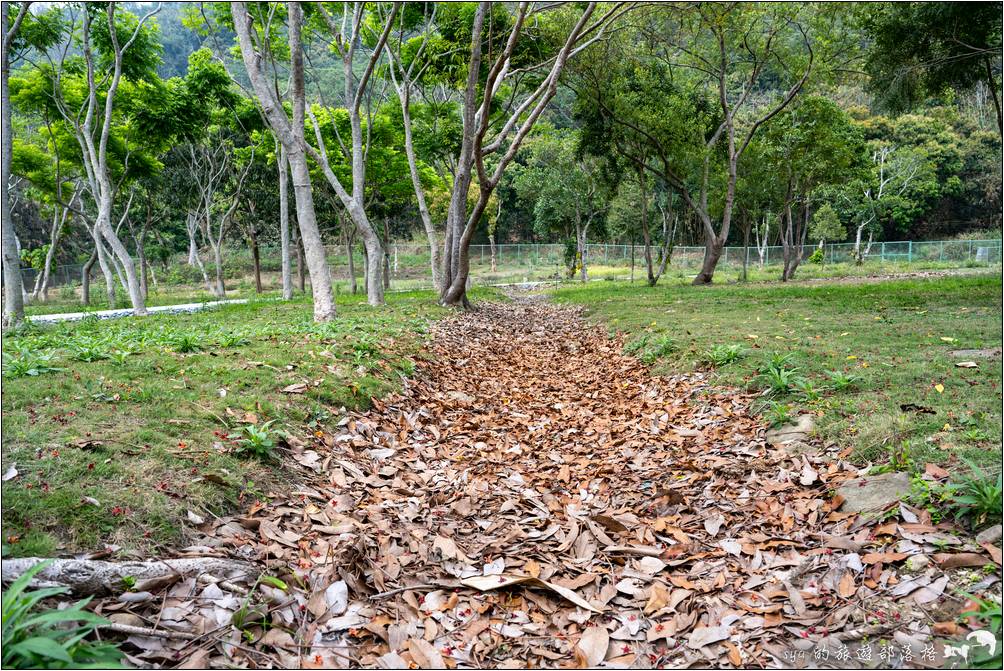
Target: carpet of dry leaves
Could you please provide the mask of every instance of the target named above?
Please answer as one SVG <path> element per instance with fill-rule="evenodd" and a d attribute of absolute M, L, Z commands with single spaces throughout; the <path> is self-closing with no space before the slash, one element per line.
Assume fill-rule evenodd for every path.
<path fill-rule="evenodd" d="M 883 641 L 919 655 L 935 636 L 962 636 L 967 631 L 951 621 L 964 605 L 952 596 L 959 568 L 991 562 L 992 550 L 971 545 L 919 511 L 900 504 L 878 517 L 840 512 L 831 491 L 860 472 L 824 445 L 815 455 L 792 456 L 765 445 L 763 424 L 749 411 L 752 395 L 714 388 L 705 374 L 657 377 L 576 311 L 520 296 L 513 303 L 489 303 L 438 324 L 425 359 L 404 390 L 342 420 L 335 431 L 288 441 L 303 477 L 286 492 L 237 516 L 200 524 L 201 544 L 185 551 L 254 561 L 267 576 L 253 585 L 219 581 L 225 575 L 177 582 L 144 604 L 106 600 L 101 610 L 118 622 L 168 629 L 178 635 L 130 637 L 124 646 L 136 664 L 170 667 L 409 668 L 502 667 L 774 667 L 812 658 L 817 646 Z M 906 560 L 921 553 L 934 559 L 914 570 Z M 999 583 L 999 568 L 977 588 Z"/>

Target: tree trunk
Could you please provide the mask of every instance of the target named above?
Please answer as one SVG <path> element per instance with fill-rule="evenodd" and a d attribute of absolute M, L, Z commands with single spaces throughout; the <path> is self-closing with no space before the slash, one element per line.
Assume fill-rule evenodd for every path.
<path fill-rule="evenodd" d="M 189 230 L 189 250 L 188 254 L 187 265 L 194 267 L 197 265 L 198 250 L 194 235 L 194 231 Z"/>
<path fill-rule="evenodd" d="M 287 301 L 292 298 L 293 290 L 291 262 L 289 216 L 288 177 L 288 161 L 285 150 L 277 140 L 278 149 L 277 157 L 279 180 L 280 235 L 281 257 L 282 299 Z"/>
<path fill-rule="evenodd" d="M 57 208 L 54 216 L 53 225 L 50 237 L 50 244 L 46 256 L 40 280 L 34 290 L 32 296 L 33 300 L 47 301 L 49 284 L 51 273 L 52 264 L 62 236 L 62 232 L 69 212 L 69 208 Z"/>
<path fill-rule="evenodd" d="M 317 224 L 311 190 L 311 183 L 308 164 L 303 151 L 289 152 L 289 158 L 301 243 L 306 264 L 310 274 L 315 322 L 328 322 L 336 316 L 336 310 L 331 282 L 322 239 Z"/>
<path fill-rule="evenodd" d="M 147 219 L 144 223 L 136 240 L 137 254 L 140 271 L 140 285 L 141 291 L 144 301 L 148 299 L 148 264 L 145 252 L 145 239 L 150 223 L 150 211 L 148 207 Z"/>
<path fill-rule="evenodd" d="M 580 268 L 580 282 L 588 282 L 587 257 L 587 231 L 588 225 L 585 226 L 577 225 L 577 229 L 576 234 Z"/>
<path fill-rule="evenodd" d="M 389 248 L 390 243 L 389 226 L 386 217 L 383 222 L 384 240 L 383 238 L 384 253 L 383 276 L 383 284 L 384 290 L 389 290 L 391 285 L 390 284 L 390 258 L 388 253 L 387 255 L 387 248 Z"/>
<path fill-rule="evenodd" d="M 741 280 L 744 282 L 748 281 L 748 253 L 749 245 L 750 223 L 748 217 L 744 217 L 743 240 L 743 255 Z"/>
<path fill-rule="evenodd" d="M 90 304 L 90 276 L 94 265 L 97 260 L 97 251 L 95 249 L 82 268 L 81 275 L 81 303 L 86 306 Z"/>
<path fill-rule="evenodd" d="M 300 239 L 311 278 L 314 320 L 318 322 L 330 321 L 336 314 L 333 291 L 322 238 L 317 224 L 304 136 L 306 100 L 301 39 L 303 23 L 303 9 L 298 2 L 288 2 L 288 37 L 291 59 L 291 82 L 290 93 L 293 105 L 292 122 L 287 116 L 276 96 L 272 83 L 265 75 L 260 54 L 255 52 L 252 21 L 245 2 L 233 2 L 230 6 L 245 68 L 268 124 L 285 148 L 290 169 Z"/>
<path fill-rule="evenodd" d="M 92 235 L 95 241 L 98 263 L 105 281 L 106 287 L 106 294 L 108 305 L 108 309 L 114 309 L 116 306 L 116 301 L 115 278 L 108 259 L 100 235 L 97 231 L 92 231 Z"/>
<path fill-rule="evenodd" d="M 410 83 L 405 81 L 400 84 L 395 81 L 395 85 L 401 105 L 406 154 L 408 161 L 410 174 L 418 208 L 430 249 L 430 261 L 433 285 L 438 291 L 443 291 L 439 244 L 425 197 L 424 191 L 418 170 L 418 160 L 414 149 L 410 113 Z M 393 70 L 395 65 L 392 61 L 389 67 Z"/>
<path fill-rule="evenodd" d="M 2 209 L 0 213 L 2 245 L 2 257 L 4 293 L 2 328 L 5 331 L 18 325 L 24 320 L 23 280 L 20 268 L 20 259 L 12 216 L 9 189 L 9 185 L 12 166 L 12 126 L 9 81 L 10 69 L 7 34 L 11 29 L 8 20 L 8 3 L 1 3 L 2 7 L 2 16 L 0 20 L 5 36 L 0 75 L 0 106 L 2 110 L 2 162 L 2 173 L 0 173 L 0 189 L 2 193 Z"/>
<path fill-rule="evenodd" d="M 490 264 L 491 272 L 493 273 L 497 272 L 496 257 L 496 251 L 495 236 L 492 232 L 489 236 L 490 248 Z"/>
<path fill-rule="evenodd" d="M 647 180 L 643 170 L 639 172 L 639 180 L 641 196 L 641 225 L 644 247 L 644 255 L 647 271 L 647 282 L 649 286 L 655 286 L 657 279 L 654 272 L 653 260 L 651 248 L 651 235 L 648 218 L 648 207 Z"/>
<path fill-rule="evenodd" d="M 712 283 L 713 274 L 724 248 L 724 241 L 720 240 L 717 236 L 706 236 L 705 245 L 705 253 L 701 270 L 692 282 L 693 285 L 708 285 Z"/>
<path fill-rule="evenodd" d="M 253 229 L 249 233 L 249 243 L 252 255 L 253 266 L 255 281 L 256 293 L 261 294 L 263 290 L 262 285 L 261 273 L 260 252 L 259 246 L 256 234 Z"/>
<path fill-rule="evenodd" d="M 297 288 L 301 293 L 305 293 L 305 265 L 303 249 L 298 233 L 293 235 L 293 244 L 295 248 L 297 261 Z"/>
<path fill-rule="evenodd" d="M 354 296 L 358 291 L 358 287 L 356 277 L 354 259 L 354 254 L 355 232 L 354 227 L 349 227 L 352 229 L 345 234 L 345 242 L 347 258 L 348 276 L 351 292 Z"/>

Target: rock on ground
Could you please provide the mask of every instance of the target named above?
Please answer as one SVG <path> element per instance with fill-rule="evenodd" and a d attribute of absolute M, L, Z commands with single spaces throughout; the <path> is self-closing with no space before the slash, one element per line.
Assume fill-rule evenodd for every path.
<path fill-rule="evenodd" d="M 899 471 L 872 476 L 867 476 L 847 481 L 837 489 L 837 494 L 845 499 L 841 509 L 847 512 L 871 512 L 883 510 L 890 505 L 900 501 L 911 493 L 910 475 Z"/>

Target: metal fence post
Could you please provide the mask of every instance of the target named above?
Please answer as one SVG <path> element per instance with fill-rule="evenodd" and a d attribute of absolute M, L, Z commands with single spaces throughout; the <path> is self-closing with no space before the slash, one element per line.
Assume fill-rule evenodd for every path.
<path fill-rule="evenodd" d="M 939 262 L 944 261 L 944 251 L 945 245 L 944 241 L 941 241 L 940 245 Z"/>
<path fill-rule="evenodd" d="M 973 242 L 971 239 L 969 242 L 969 250 L 967 259 L 968 261 L 972 261 L 973 249 Z"/>
<path fill-rule="evenodd" d="M 908 244 L 908 263 L 912 263 L 912 239 Z"/>
<path fill-rule="evenodd" d="M 881 258 L 882 262 L 885 262 L 886 258 L 886 253 L 885 251 L 886 247 L 886 243 L 883 241 L 881 244 Z"/>

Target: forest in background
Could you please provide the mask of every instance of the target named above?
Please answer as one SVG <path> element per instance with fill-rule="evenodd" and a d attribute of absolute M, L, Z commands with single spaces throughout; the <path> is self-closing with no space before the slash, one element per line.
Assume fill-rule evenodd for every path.
<path fill-rule="evenodd" d="M 308 268 L 319 319 L 334 309 L 325 305 L 323 244 L 364 250 L 363 284 L 372 304 L 382 303 L 387 246 L 395 241 L 427 239 L 432 272 L 444 303 L 463 303 L 470 243 L 564 242 L 569 273 L 586 277 L 584 246 L 596 242 L 644 244 L 649 283 L 658 281 L 676 245 L 703 245 L 707 252 L 696 282 L 710 282 L 724 245 L 783 245 L 786 280 L 818 243 L 852 241 L 859 259 L 872 241 L 938 239 L 1001 228 L 1001 3 L 752 4 L 618 3 L 579 5 L 376 4 L 82 3 L 6 3 L 4 64 L 11 125 L 3 143 L 10 170 L 5 255 L 40 271 L 21 299 L 45 300 L 47 268 L 77 262 L 103 277 L 109 297 L 122 290 L 141 312 L 150 264 L 181 258 L 199 269 L 209 290 L 225 295 L 222 270 L 227 254 L 238 248 L 283 247 L 284 296 L 292 290 L 291 267 Z M 5 316 L 18 301 L 6 296 Z"/>

